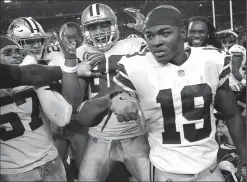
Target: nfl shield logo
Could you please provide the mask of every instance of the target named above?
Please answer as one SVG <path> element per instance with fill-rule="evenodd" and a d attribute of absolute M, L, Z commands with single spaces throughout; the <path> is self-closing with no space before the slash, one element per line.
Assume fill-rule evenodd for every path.
<path fill-rule="evenodd" d="M 183 70 L 179 70 L 178 73 L 179 76 L 181 77 L 185 75 L 185 71 Z"/>

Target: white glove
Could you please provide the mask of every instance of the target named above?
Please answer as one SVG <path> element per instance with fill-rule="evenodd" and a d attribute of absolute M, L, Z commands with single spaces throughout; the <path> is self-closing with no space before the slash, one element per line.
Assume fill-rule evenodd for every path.
<path fill-rule="evenodd" d="M 102 61 L 106 59 L 104 53 L 86 53 L 87 56 L 86 57 L 82 62 L 78 64 L 78 70 L 77 72 L 79 77 L 99 77 L 103 75 L 100 72 L 92 71 L 93 67 L 94 67 Z"/>

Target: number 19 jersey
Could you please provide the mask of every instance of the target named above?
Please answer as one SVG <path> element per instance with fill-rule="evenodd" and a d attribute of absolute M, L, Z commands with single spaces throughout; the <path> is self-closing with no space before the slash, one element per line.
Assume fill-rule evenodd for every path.
<path fill-rule="evenodd" d="M 229 57 L 225 57 L 225 55 L 215 50 L 205 50 L 201 48 L 189 48 L 190 55 L 186 62 L 180 66 L 169 63 L 164 65 L 157 62 L 151 53 L 141 56 L 135 56 L 131 58 L 123 58 L 120 62 L 121 66 L 119 72 L 116 76 L 115 83 L 127 86 L 132 84 L 139 97 L 141 106 L 146 120 L 149 137 L 149 143 L 151 148 L 150 155 L 150 159 L 154 166 L 163 171 L 172 173 L 187 174 L 198 174 L 212 165 L 216 160 L 218 149 L 218 145 L 215 139 L 215 131 L 216 133 L 215 120 L 213 114 L 213 104 L 217 88 L 223 84 L 228 78 L 230 72 Z"/>

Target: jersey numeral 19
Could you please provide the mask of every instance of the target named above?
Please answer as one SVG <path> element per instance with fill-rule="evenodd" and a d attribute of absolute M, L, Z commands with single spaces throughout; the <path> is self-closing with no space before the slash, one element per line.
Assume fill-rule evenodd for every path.
<path fill-rule="evenodd" d="M 181 90 L 182 112 L 183 117 L 188 120 L 188 124 L 183 124 L 184 138 L 190 142 L 195 142 L 209 137 L 212 129 L 211 127 L 210 110 L 210 105 L 212 101 L 212 92 L 210 87 L 206 84 L 199 84 L 197 85 L 192 85 L 186 86 Z M 171 89 L 163 89 L 165 90 L 160 90 L 156 98 L 157 103 L 160 103 L 162 111 L 164 123 L 164 128 L 165 132 L 162 132 L 163 144 L 181 144 L 181 139 L 180 132 L 176 132 L 176 117 Z M 194 101 L 196 97 L 202 97 L 204 103 L 202 107 L 196 108 Z M 190 123 L 190 121 L 194 121 L 197 120 L 203 120 L 204 122 L 203 128 L 197 130 L 195 123 Z"/>

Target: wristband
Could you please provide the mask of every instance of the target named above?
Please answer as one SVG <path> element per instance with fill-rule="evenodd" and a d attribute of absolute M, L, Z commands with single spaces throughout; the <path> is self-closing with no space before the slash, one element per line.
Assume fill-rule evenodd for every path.
<path fill-rule="evenodd" d="M 64 65 L 62 71 L 63 69 L 63 72 L 69 73 L 73 73 L 77 72 L 78 68 L 78 65 L 77 65 L 73 67 L 69 67 Z"/>

